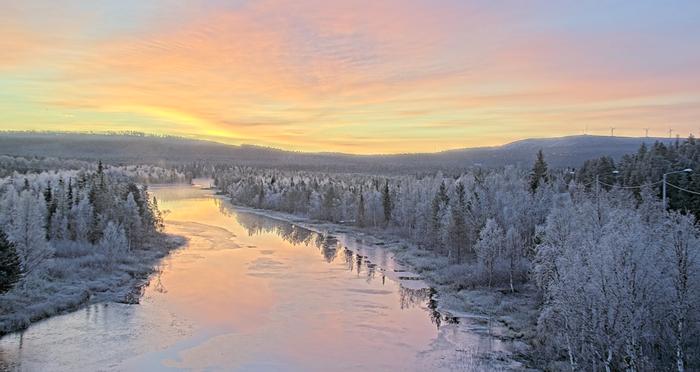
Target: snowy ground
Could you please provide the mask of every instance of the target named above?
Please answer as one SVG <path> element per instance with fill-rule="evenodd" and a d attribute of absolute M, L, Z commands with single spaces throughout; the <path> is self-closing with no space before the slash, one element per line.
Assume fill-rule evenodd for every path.
<path fill-rule="evenodd" d="M 88 304 L 104 302 L 138 303 L 143 288 L 148 282 L 151 273 L 157 271 L 160 259 L 173 249 L 182 246 L 186 240 L 180 237 L 167 235 L 160 235 L 149 240 L 142 249 L 134 250 L 132 254 L 111 265 L 104 255 L 86 247 L 57 250 L 57 255 L 46 263 L 47 270 L 38 278 L 29 281 L 24 286 L 19 285 L 11 291 L 0 296 L 0 335 L 24 329 L 32 323 L 54 315 L 71 311 Z"/>
<path fill-rule="evenodd" d="M 413 244 L 388 232 L 329 223 L 280 212 L 236 206 L 238 210 L 290 222 L 313 231 L 335 236 L 350 250 L 366 247 L 363 251 L 372 262 L 372 249 L 390 251 L 397 265 L 382 268 L 387 276 L 399 281 L 405 286 L 412 288 L 423 286 L 429 286 L 437 291 L 437 309 L 447 320 L 457 319 L 458 323 L 445 322 L 431 350 L 424 352 L 425 368 L 442 368 L 464 370 L 522 370 L 527 368 L 531 355 L 530 342 L 534 333 L 534 325 L 538 314 L 536 293 L 530 285 L 522 286 L 514 295 L 504 288 L 464 289 L 462 285 L 449 278 L 455 278 L 455 270 L 467 270 L 466 266 L 449 265 L 446 259 L 420 249 Z M 465 345 L 477 345 L 477 350 L 464 350 Z"/>

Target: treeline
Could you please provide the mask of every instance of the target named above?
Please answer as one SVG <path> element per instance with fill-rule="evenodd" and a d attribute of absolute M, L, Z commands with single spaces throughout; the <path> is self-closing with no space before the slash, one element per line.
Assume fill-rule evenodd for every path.
<path fill-rule="evenodd" d="M 91 162 L 72 159 L 62 159 L 50 157 L 32 157 L 30 158 L 0 155 L 0 178 L 10 176 L 14 174 L 39 173 L 49 170 L 56 170 L 61 169 L 66 170 L 91 169 L 95 170 L 96 164 Z"/>
<path fill-rule="evenodd" d="M 46 270 L 51 268 L 51 258 L 56 257 L 68 257 L 94 254 L 101 257 L 99 264 L 104 265 L 107 269 L 134 250 L 141 248 L 143 243 L 160 231 L 163 226 L 162 218 L 155 198 L 150 198 L 146 188 L 136 184 L 133 174 L 118 168 L 103 168 L 101 163 L 93 170 L 55 171 L 11 177 L 0 180 L 0 229 L 3 233 L 0 240 L 0 272 L 13 273 L 2 277 L 0 288 L 7 290 L 18 282 L 25 288 L 34 281 L 47 280 Z"/>
<path fill-rule="evenodd" d="M 26 174 L 34 174 L 48 171 L 69 170 L 88 170 L 95 171 L 98 166 L 98 162 L 94 162 L 72 159 L 62 159 L 51 157 L 29 157 L 31 158 L 0 155 L 0 178 L 5 177 L 19 177 Z M 167 167 L 167 168 L 151 165 L 114 165 L 110 168 L 118 168 L 121 172 L 130 177 L 136 182 L 145 184 L 166 183 L 189 183 L 192 177 L 189 176 L 175 167 Z"/>
<path fill-rule="evenodd" d="M 663 174 L 689 169 L 693 172 L 680 172 L 668 175 L 667 180 L 670 184 L 692 191 L 700 191 L 700 142 L 692 136 L 684 140 L 677 139 L 673 144 L 666 144 L 657 142 L 650 146 L 642 144 L 636 153 L 625 155 L 617 163 L 611 157 L 603 157 L 587 161 L 577 173 L 577 178 L 581 183 L 590 184 L 594 182 L 597 174 L 600 181 L 610 185 L 620 185 L 628 187 L 633 187 L 652 183 L 657 194 L 661 196 Z M 673 209 L 692 212 L 695 216 L 700 216 L 700 195 L 680 190 L 672 186 L 667 186 L 668 205 Z M 611 186 L 601 185 L 609 190 Z"/>
<path fill-rule="evenodd" d="M 579 370 L 639 370 L 700 368 L 698 339 L 700 304 L 699 232 L 693 215 L 664 211 L 652 189 L 634 192 L 619 188 L 595 190 L 573 179 L 568 172 L 550 172 L 541 152 L 531 172 L 511 168 L 475 171 L 450 178 L 442 175 L 381 177 L 368 175 L 281 171 L 238 167 L 217 171 L 215 184 L 238 204 L 302 215 L 315 219 L 389 231 L 403 237 L 435 255 L 447 257 L 446 267 L 441 269 L 457 289 L 468 287 L 498 287 L 516 293 L 527 282 L 535 283 L 542 299 L 535 342 L 545 367 Z"/>
<path fill-rule="evenodd" d="M 136 182 L 144 184 L 156 184 L 179 183 L 191 183 L 192 177 L 172 167 L 165 168 L 151 165 L 127 165 L 127 166 L 118 167 L 130 177 L 133 177 Z"/>

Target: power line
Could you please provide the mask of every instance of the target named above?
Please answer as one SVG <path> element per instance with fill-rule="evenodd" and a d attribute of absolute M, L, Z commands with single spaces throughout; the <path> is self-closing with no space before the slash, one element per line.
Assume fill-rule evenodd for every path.
<path fill-rule="evenodd" d="M 606 183 L 602 181 L 598 181 L 600 184 L 611 187 L 615 187 L 625 189 L 640 189 L 646 187 L 653 186 L 661 183 L 664 181 L 659 181 L 647 184 L 635 186 L 622 186 L 610 184 Z M 668 182 L 666 182 L 667 185 L 682 191 L 697 195 L 700 195 L 700 192 L 687 189 L 673 184 Z M 595 181 L 593 181 L 583 186 L 586 186 L 595 183 Z"/>
<path fill-rule="evenodd" d="M 602 181 L 599 181 L 600 184 L 611 187 L 615 187 L 625 189 L 639 189 L 651 186 L 662 183 L 664 181 L 659 181 L 647 184 L 635 186 L 622 186 L 610 184 L 606 183 Z"/>
<path fill-rule="evenodd" d="M 666 182 L 667 185 L 675 188 L 682 191 L 697 195 L 700 195 L 700 192 L 689 190 L 673 184 Z"/>

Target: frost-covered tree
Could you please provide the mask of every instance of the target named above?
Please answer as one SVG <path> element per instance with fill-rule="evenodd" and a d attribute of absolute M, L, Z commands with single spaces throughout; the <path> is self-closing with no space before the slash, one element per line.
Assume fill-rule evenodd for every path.
<path fill-rule="evenodd" d="M 113 262 L 126 253 L 129 249 L 129 242 L 123 227 L 120 225 L 110 221 L 107 225 L 100 241 L 98 245 L 101 252 L 108 258 L 110 262 Z"/>
<path fill-rule="evenodd" d="M 523 256 L 523 246 L 524 248 L 523 240 L 516 227 L 510 226 L 506 233 L 504 244 L 505 255 L 508 261 L 509 267 L 508 266 L 509 282 L 511 292 L 515 292 L 514 284 L 515 278 L 521 274 L 523 263 L 522 264 Z"/>
<path fill-rule="evenodd" d="M 676 367 L 677 371 L 684 371 L 686 367 L 688 340 L 691 335 L 689 331 L 689 322 L 692 322 L 690 314 L 696 314 L 700 310 L 698 302 L 697 284 L 693 285 L 700 277 L 698 261 L 700 257 L 700 241 L 695 223 L 695 218 L 691 215 L 683 215 L 673 212 L 669 226 L 670 239 L 664 248 L 665 257 L 668 264 L 670 288 L 671 289 L 669 299 L 670 312 L 668 320 L 671 331 L 675 351 Z"/>
<path fill-rule="evenodd" d="M 431 250 L 430 256 L 445 281 L 460 285 L 466 281 L 471 285 L 508 286 L 515 293 L 519 282 L 532 280 L 541 294 L 542 308 L 538 320 L 538 353 L 550 359 L 569 363 L 572 370 L 642 370 L 697 369 L 700 364 L 700 341 L 691 336 L 699 333 L 700 320 L 697 267 L 695 256 L 698 230 L 694 223 L 683 223 L 662 208 L 655 190 L 648 188 L 632 192 L 614 187 L 602 188 L 597 196 L 579 177 L 548 169 L 541 152 L 532 171 L 511 167 L 500 169 L 478 169 L 459 174 L 425 173 L 418 175 L 383 175 L 332 173 L 222 166 L 215 173 L 216 184 L 230 196 L 235 203 L 255 206 L 260 185 L 265 189 L 263 207 L 334 222 L 353 219 L 357 225 L 375 229 L 387 229 L 421 248 Z M 655 174 L 654 166 L 625 164 L 631 175 L 621 174 L 620 178 L 635 179 L 636 168 Z M 391 195 L 391 226 L 385 226 L 385 198 Z M 691 159 L 694 152 L 679 145 L 677 153 Z M 657 145 L 640 156 L 669 150 Z M 601 169 L 609 168 L 613 161 L 607 159 L 597 162 Z M 472 268 L 467 279 L 454 274 Z M 665 155 L 649 161 L 661 165 Z M 558 369 L 559 365 L 544 367 Z"/>
<path fill-rule="evenodd" d="M 539 150 L 537 154 L 537 157 L 532 170 L 530 178 L 530 188 L 533 193 L 538 189 L 541 184 L 547 181 L 547 177 L 548 167 L 545 161 L 543 151 Z"/>
<path fill-rule="evenodd" d="M 697 331 L 696 319 L 687 321 L 697 313 L 698 283 L 691 279 L 698 268 L 692 253 L 698 249 L 698 230 L 691 216 L 670 216 L 662 209 L 646 203 L 635 205 L 622 193 L 601 194 L 600 200 L 578 196 L 574 199 L 559 198 L 541 230 L 533 274 L 543 292 L 544 304 L 537 325 L 544 344 L 552 348 L 553 356 L 561 347 L 565 350 L 570 367 L 575 370 L 652 370 L 683 369 L 687 361 L 687 349 L 698 346 L 694 340 L 687 339 L 687 335 Z"/>
<path fill-rule="evenodd" d="M 428 228 L 429 236 L 429 243 L 435 250 L 439 251 L 443 250 L 444 241 L 443 241 L 445 225 L 445 221 L 449 204 L 449 198 L 446 185 L 443 179 L 439 186 L 437 192 L 432 200 L 430 219 Z"/>
<path fill-rule="evenodd" d="M 73 206 L 72 210 L 74 225 L 74 237 L 77 242 L 89 242 L 91 226 L 94 217 L 93 208 L 87 196 L 86 197 L 81 198 L 78 204 Z"/>
<path fill-rule="evenodd" d="M 125 230 L 129 244 L 129 247 L 134 247 L 142 234 L 142 223 L 138 205 L 135 200 L 134 195 L 131 191 L 127 196 L 124 206 L 123 226 Z"/>
<path fill-rule="evenodd" d="M 503 230 L 496 220 L 492 219 L 488 219 L 484 227 L 479 234 L 479 239 L 475 247 L 476 252 L 479 264 L 486 274 L 488 285 L 490 287 L 492 286 L 495 270 L 504 242 L 504 235 Z"/>
<path fill-rule="evenodd" d="M 467 249 L 469 239 L 466 222 L 466 204 L 465 189 L 463 183 L 458 183 L 455 189 L 455 203 L 450 209 L 451 215 L 448 235 L 450 243 L 451 251 L 450 253 L 455 263 L 460 264 Z"/>
<path fill-rule="evenodd" d="M 393 206 L 392 199 L 389 187 L 389 181 L 387 180 L 382 191 L 382 203 L 384 218 L 384 222 L 386 226 L 391 222 Z"/>
<path fill-rule="evenodd" d="M 22 272 L 28 275 L 33 273 L 41 264 L 45 260 L 51 256 L 51 248 L 46 240 L 46 232 L 44 228 L 45 214 L 45 207 L 43 198 L 38 198 L 29 190 L 23 190 L 21 193 L 17 202 L 14 206 L 12 213 L 12 221 L 8 231 L 9 238 L 15 245 L 20 261 Z"/>
<path fill-rule="evenodd" d="M 357 226 L 364 227 L 366 223 L 365 220 L 365 214 L 366 216 L 365 209 L 365 202 L 362 187 L 360 187 L 360 192 L 359 190 L 358 196 L 357 209 L 356 218 L 355 218 Z"/>

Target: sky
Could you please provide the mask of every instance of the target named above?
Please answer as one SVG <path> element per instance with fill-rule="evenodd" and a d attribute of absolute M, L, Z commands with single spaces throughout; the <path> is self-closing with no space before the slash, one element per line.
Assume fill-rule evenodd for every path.
<path fill-rule="evenodd" d="M 236 144 L 245 143 L 303 151 L 335 151 L 363 154 L 421 152 L 501 144 L 525 138 L 584 134 L 610 134 L 630 136 L 658 136 L 700 134 L 700 1 L 531 1 L 407 0 L 393 1 L 303 0 L 290 1 L 202 0 L 139 0 L 65 1 L 3 0 L 0 4 L 0 130 L 95 131 L 132 131 L 183 136 Z"/>

